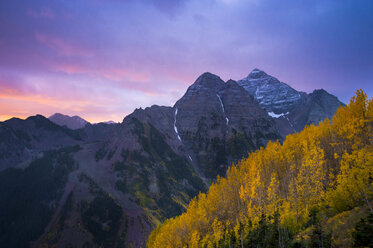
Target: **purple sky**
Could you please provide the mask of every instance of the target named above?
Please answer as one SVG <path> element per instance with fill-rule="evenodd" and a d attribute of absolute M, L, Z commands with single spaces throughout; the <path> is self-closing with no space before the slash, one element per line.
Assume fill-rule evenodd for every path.
<path fill-rule="evenodd" d="M 317 88 L 323 88 L 347 103 L 356 89 L 361 88 L 372 98 L 373 90 L 373 0 L 316 0 L 310 1 L 244 0 L 34 0 L 0 1 L 0 121 L 12 116 L 25 117 L 39 113 L 48 116 L 56 112 L 72 115 L 76 114 L 92 122 L 109 120 L 120 121 L 136 108 L 157 105 L 173 105 L 200 74 L 206 71 L 219 75 L 223 80 L 244 78 L 253 68 L 259 68 L 287 83 L 298 90 L 309 92 Z"/>

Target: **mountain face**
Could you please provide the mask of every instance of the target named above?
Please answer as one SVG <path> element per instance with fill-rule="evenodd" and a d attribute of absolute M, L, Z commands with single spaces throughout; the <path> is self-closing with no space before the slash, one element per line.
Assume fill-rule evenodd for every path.
<path fill-rule="evenodd" d="M 14 118 L 0 123 L 0 171 L 7 168 L 12 167 L 22 168 L 27 166 L 31 161 L 40 156 L 42 156 L 42 152 L 48 150 L 75 144 L 79 143 L 81 139 L 78 133 L 75 133 L 68 129 L 59 126 L 40 115 L 30 117 L 25 120 Z"/>
<path fill-rule="evenodd" d="M 292 88 L 286 84 L 258 69 L 254 69 L 247 77 L 243 79 L 238 81 L 238 84 L 244 88 L 251 95 L 257 100 L 262 108 L 269 112 L 276 114 L 287 113 L 294 105 L 298 103 L 301 98 L 305 96 L 305 92 L 299 92 Z"/>
<path fill-rule="evenodd" d="M 274 118 L 283 138 L 287 135 L 296 131 L 298 132 L 302 130 L 305 125 L 317 124 L 326 118 L 330 118 L 335 114 L 338 107 L 345 105 L 335 97 L 324 90 L 316 90 L 312 93 L 308 94 L 304 92 L 297 91 L 285 83 L 279 81 L 277 78 L 273 77 L 258 69 L 255 69 L 245 78 L 237 82 L 242 87 L 259 102 L 260 106 L 267 111 L 270 116 Z"/>
<path fill-rule="evenodd" d="M 299 102 L 289 114 L 289 119 L 291 119 L 294 124 L 294 130 L 298 131 L 302 130 L 305 125 L 313 124 L 317 124 L 321 121 L 327 118 L 331 119 L 336 112 L 337 108 L 345 105 L 337 99 L 338 98 L 330 94 L 321 88 L 320 90 L 315 90 L 306 97 Z"/>
<path fill-rule="evenodd" d="M 206 73 L 199 77 L 193 85 L 189 87 L 185 95 L 174 105 L 175 117 L 174 123 L 175 134 L 190 156 L 191 160 L 202 173 L 202 176 L 209 179 L 215 178 L 218 174 L 224 175 L 228 165 L 245 155 L 251 150 L 255 150 L 264 145 L 269 141 L 281 138 L 275 126 L 275 122 L 267 114 L 249 94 L 232 79 L 226 83 L 214 74 Z"/>
<path fill-rule="evenodd" d="M 65 126 L 68 128 L 73 129 L 73 130 L 82 128 L 86 125 L 90 123 L 78 116 L 71 116 L 65 115 L 58 113 L 56 113 L 54 114 L 47 119 L 51 120 L 54 123 L 61 126 Z"/>
<path fill-rule="evenodd" d="M 184 211 L 190 200 L 200 192 L 204 192 L 217 175 L 224 175 L 229 165 L 245 156 L 251 151 L 266 145 L 269 140 L 283 139 L 284 134 L 303 128 L 307 123 L 314 123 L 333 114 L 340 103 L 335 97 L 322 90 L 318 90 L 308 95 L 297 91 L 262 72 L 255 70 L 244 81 L 225 81 L 210 73 L 204 73 L 189 87 L 185 94 L 173 107 L 153 106 L 143 109 L 137 109 L 119 124 L 91 124 L 80 121 L 80 127 L 74 118 L 56 114 L 48 119 L 42 116 L 29 117 L 25 120 L 13 119 L 0 123 L 0 210 L 7 215 L 0 215 L 0 241 L 6 247 L 48 247 L 52 246 L 63 247 L 69 246 L 80 247 L 144 247 L 147 236 L 160 221 L 177 215 Z"/>

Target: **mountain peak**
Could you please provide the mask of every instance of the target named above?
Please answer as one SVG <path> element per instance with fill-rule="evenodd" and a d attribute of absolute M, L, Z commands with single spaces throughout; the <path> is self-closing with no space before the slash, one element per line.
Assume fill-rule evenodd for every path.
<path fill-rule="evenodd" d="M 77 115 L 70 117 L 72 116 L 65 115 L 60 113 L 56 113 L 52 115 L 51 115 L 48 119 L 56 124 L 61 126 L 65 126 L 71 129 L 76 129 L 83 128 L 86 124 L 90 123 Z"/>
<path fill-rule="evenodd" d="M 269 76 L 268 74 L 267 74 L 263 71 L 257 68 L 255 68 L 255 69 L 251 71 L 251 72 L 248 76 L 248 78 L 255 79 L 261 78 Z"/>
<path fill-rule="evenodd" d="M 277 114 L 281 113 L 285 113 L 291 106 L 300 100 L 301 96 L 301 92 L 297 91 L 285 83 L 281 82 L 276 78 L 272 76 L 267 74 L 263 71 L 259 69 L 254 69 L 247 77 L 243 79 L 238 81 L 238 84 L 251 94 L 259 103 L 262 107 L 268 111 L 273 112 Z"/>
<path fill-rule="evenodd" d="M 327 101 L 329 102 L 325 104 L 327 105 L 331 105 L 333 104 L 338 107 L 340 106 L 344 106 L 345 104 L 340 101 L 339 100 L 337 97 L 331 94 L 325 90 L 323 89 L 316 89 L 311 93 L 308 95 L 312 98 L 310 99 L 317 99 L 320 101 Z M 330 112 L 332 116 L 335 112 L 335 111 L 333 108 Z"/>
<path fill-rule="evenodd" d="M 234 80 L 230 79 L 225 83 L 228 84 L 236 84 L 238 83 Z"/>
<path fill-rule="evenodd" d="M 198 92 L 216 92 L 225 84 L 223 80 L 218 76 L 209 72 L 205 72 L 197 78 L 197 79 L 188 89 L 185 95 L 183 95 L 188 97 L 194 95 Z"/>
<path fill-rule="evenodd" d="M 205 72 L 197 78 L 197 79 L 193 85 L 203 85 L 207 87 L 210 87 L 215 88 L 216 86 L 220 86 L 225 83 L 224 82 L 220 77 L 216 75 L 209 72 Z"/>
<path fill-rule="evenodd" d="M 198 95 L 211 96 L 216 97 L 216 93 L 225 85 L 225 82 L 218 76 L 209 72 L 204 72 L 206 73 L 201 74 L 197 79 L 187 90 L 183 97 L 176 102 L 174 106 L 179 105 L 186 100 L 196 96 Z"/>
<path fill-rule="evenodd" d="M 321 88 L 322 89 L 316 89 L 311 93 L 314 94 L 329 94 L 327 91 Z"/>

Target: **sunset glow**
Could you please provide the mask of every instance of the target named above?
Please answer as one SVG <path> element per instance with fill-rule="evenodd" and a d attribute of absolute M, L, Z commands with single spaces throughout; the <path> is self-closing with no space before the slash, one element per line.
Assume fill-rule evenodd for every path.
<path fill-rule="evenodd" d="M 112 120 L 119 122 L 136 108 L 157 105 L 173 105 L 201 73 L 209 71 L 220 76 L 223 80 L 244 78 L 253 68 L 259 68 L 287 83 L 298 90 L 309 92 L 316 88 L 324 88 L 346 103 L 356 89 L 361 88 L 371 96 L 373 92 L 373 32 L 373 3 L 367 0 L 357 1 L 314 1 L 307 3 L 296 1 L 239 1 L 214 0 L 202 1 L 192 0 L 164 1 L 152 0 L 130 1 L 35 1 L 18 0 L 0 2 L 0 121 L 13 117 L 25 118 L 31 115 L 40 114 L 48 116 L 56 112 L 72 115 L 78 115 L 91 122 Z"/>

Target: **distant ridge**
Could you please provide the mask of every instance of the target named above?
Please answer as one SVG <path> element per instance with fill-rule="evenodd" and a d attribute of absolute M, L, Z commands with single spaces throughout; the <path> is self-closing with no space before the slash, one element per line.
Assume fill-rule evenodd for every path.
<path fill-rule="evenodd" d="M 48 119 L 56 124 L 61 126 L 65 126 L 70 129 L 74 129 L 73 130 L 82 128 L 86 126 L 89 122 L 80 117 L 76 115 L 71 117 L 71 116 L 60 114 L 62 113 L 56 113 L 51 116 Z"/>

